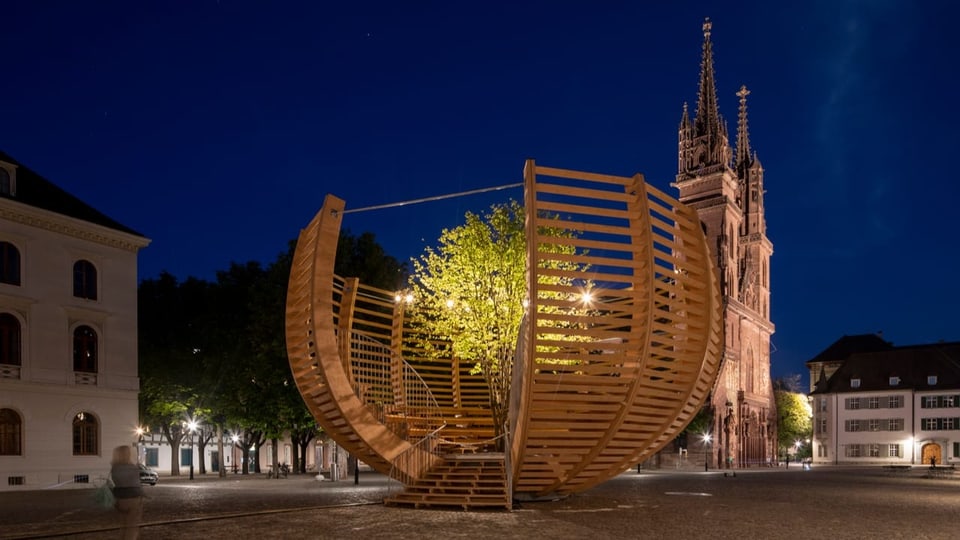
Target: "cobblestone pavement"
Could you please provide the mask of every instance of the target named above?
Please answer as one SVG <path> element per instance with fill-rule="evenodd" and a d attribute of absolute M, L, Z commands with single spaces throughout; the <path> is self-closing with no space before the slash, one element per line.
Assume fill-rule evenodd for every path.
<path fill-rule="evenodd" d="M 740 471 L 733 478 L 718 472 L 629 472 L 584 493 L 559 500 L 521 503 L 511 512 L 467 512 L 387 508 L 380 503 L 389 486 L 383 475 L 363 473 L 359 481 L 321 482 L 305 476 L 268 480 L 262 476 L 188 479 L 163 477 L 157 487 L 146 486 L 145 514 L 141 539 L 193 538 L 216 539 L 295 537 L 306 538 L 406 539 L 440 535 L 446 538 L 605 538 L 767 538 L 828 537 L 832 539 L 889 538 L 956 538 L 960 529 L 960 479 L 924 479 L 921 467 L 909 474 L 888 475 L 878 468 L 826 468 L 807 471 L 775 469 Z M 56 489 L 0 493 L 0 538 L 58 538 L 93 539 L 118 537 L 116 513 L 95 507 L 91 489 Z"/>

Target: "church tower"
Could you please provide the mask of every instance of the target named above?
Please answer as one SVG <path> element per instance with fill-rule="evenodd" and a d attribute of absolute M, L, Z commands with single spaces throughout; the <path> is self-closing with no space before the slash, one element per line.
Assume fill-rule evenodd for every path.
<path fill-rule="evenodd" d="M 774 249 L 766 234 L 763 200 L 763 169 L 749 142 L 746 99 L 750 92 L 743 85 L 736 94 L 740 99 L 735 153 L 731 147 L 725 122 L 719 113 L 711 37 L 712 23 L 707 18 L 702 26 L 704 35 L 697 106 L 692 122 L 685 103 L 679 127 L 678 172 L 674 186 L 679 190 L 679 200 L 697 211 L 705 228 L 708 241 L 716 260 L 724 306 L 725 350 L 722 366 L 708 404 L 712 413 L 713 454 L 718 465 L 740 467 L 763 465 L 777 458 L 777 415 L 770 374 L 770 337 L 774 331 L 769 312 L 769 261 Z"/>

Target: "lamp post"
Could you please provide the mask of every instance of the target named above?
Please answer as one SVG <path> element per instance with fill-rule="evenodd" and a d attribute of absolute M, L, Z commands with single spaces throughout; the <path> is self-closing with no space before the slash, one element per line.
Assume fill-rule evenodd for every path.
<path fill-rule="evenodd" d="M 232 442 L 232 452 L 233 464 L 234 474 L 238 473 L 237 472 L 236 454 L 237 444 L 239 441 L 239 437 L 237 434 L 233 434 L 231 438 Z"/>
<path fill-rule="evenodd" d="M 704 433 L 702 437 L 703 437 L 704 449 L 704 456 L 705 460 L 704 467 L 705 472 L 709 471 L 708 470 L 708 465 L 709 461 L 711 436 L 709 433 Z"/>
<path fill-rule="evenodd" d="M 197 424 L 195 420 L 191 420 L 186 424 L 190 434 L 190 465 L 189 476 L 190 480 L 194 480 L 194 438 L 195 432 L 197 428 Z"/>

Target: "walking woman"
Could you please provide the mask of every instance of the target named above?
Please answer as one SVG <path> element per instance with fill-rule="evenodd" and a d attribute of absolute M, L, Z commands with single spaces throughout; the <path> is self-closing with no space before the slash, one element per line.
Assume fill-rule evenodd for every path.
<path fill-rule="evenodd" d="M 134 464 L 132 446 L 126 445 L 116 447 L 113 452 L 113 457 L 111 465 L 111 478 L 114 484 L 113 493 L 116 500 L 116 509 L 122 514 L 122 538 L 126 540 L 137 540 L 139 533 L 139 526 L 143 509 L 142 489 L 140 482 L 138 465 Z"/>

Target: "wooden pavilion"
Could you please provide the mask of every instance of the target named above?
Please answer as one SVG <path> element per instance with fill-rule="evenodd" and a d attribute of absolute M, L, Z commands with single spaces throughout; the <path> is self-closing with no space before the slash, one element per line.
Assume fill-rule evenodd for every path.
<path fill-rule="evenodd" d="M 714 384 L 723 348 L 720 292 L 708 246 L 696 212 L 644 182 L 642 175 L 619 177 L 537 166 L 531 159 L 524 169 L 524 206 L 526 211 L 528 303 L 514 361 L 507 427 L 494 430 L 487 386 L 469 363 L 425 354 L 418 347 L 416 319 L 404 315 L 408 305 L 404 297 L 332 273 L 345 202 L 328 194 L 321 210 L 300 235 L 292 267 L 287 300 L 286 333 L 289 360 L 298 388 L 319 424 L 335 441 L 371 467 L 398 480 L 403 489 L 387 498 L 387 503 L 422 507 L 511 508 L 513 501 L 565 495 L 589 489 L 645 460 L 680 433 L 703 405 Z M 586 282 L 594 284 L 590 310 L 571 308 Z M 560 259 L 587 270 L 557 270 Z M 543 276 L 566 272 L 562 285 Z"/>

